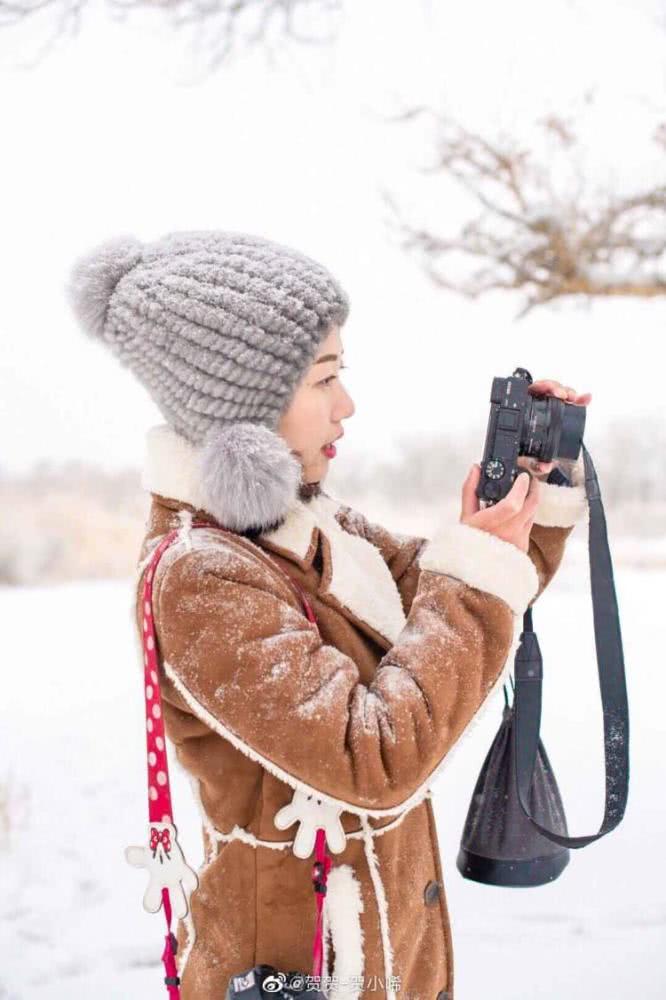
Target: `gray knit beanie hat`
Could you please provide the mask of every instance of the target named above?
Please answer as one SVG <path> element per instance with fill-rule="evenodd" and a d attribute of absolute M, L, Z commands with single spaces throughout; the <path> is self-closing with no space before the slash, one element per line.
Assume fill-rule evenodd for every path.
<path fill-rule="evenodd" d="M 69 302 L 85 331 L 106 343 L 147 389 L 171 427 L 199 449 L 201 489 L 207 508 L 220 522 L 234 531 L 262 528 L 282 520 L 299 491 L 302 466 L 277 431 L 279 420 L 333 324 L 343 325 L 349 312 L 349 299 L 332 275 L 321 265 L 300 252 L 254 235 L 222 231 L 174 232 L 146 245 L 129 235 L 106 241 L 75 262 L 67 287 Z"/>

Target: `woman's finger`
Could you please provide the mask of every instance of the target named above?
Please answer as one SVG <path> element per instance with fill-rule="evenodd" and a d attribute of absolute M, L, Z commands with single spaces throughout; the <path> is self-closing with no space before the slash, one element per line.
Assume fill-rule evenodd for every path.
<path fill-rule="evenodd" d="M 528 387 L 528 391 L 532 394 L 551 394 L 563 399 L 567 399 L 567 392 L 564 386 L 555 380 L 547 379 L 534 382 Z"/>
<path fill-rule="evenodd" d="M 532 478 L 530 484 L 530 488 L 524 504 L 519 516 L 525 521 L 531 520 L 534 516 L 539 502 L 540 494 L 540 483 L 538 479 Z"/>
<path fill-rule="evenodd" d="M 533 520 L 539 501 L 539 493 L 540 487 L 538 478 L 530 477 L 529 489 L 521 507 L 515 515 L 503 523 L 502 528 L 507 529 L 515 528 L 517 530 L 524 529 L 527 524 Z M 531 529 L 531 522 L 529 526 Z"/>
<path fill-rule="evenodd" d="M 538 481 L 528 473 L 527 474 L 519 473 L 509 492 L 505 498 L 496 505 L 496 509 L 498 508 L 502 509 L 506 520 L 520 514 L 522 510 L 530 491 Z"/>
<path fill-rule="evenodd" d="M 521 456 L 516 460 L 518 466 L 537 473 L 542 474 L 550 473 L 555 466 L 556 462 L 542 462 L 536 459 L 526 456 Z"/>
<path fill-rule="evenodd" d="M 555 380 L 549 379 L 535 381 L 528 387 L 528 391 L 533 394 L 544 395 L 553 395 L 566 401 L 580 405 L 588 405 L 592 398 L 592 393 L 587 393 L 579 394 L 572 387 L 564 385 Z"/>
<path fill-rule="evenodd" d="M 474 464 L 470 469 L 463 484 L 462 491 L 462 510 L 461 519 L 468 517 L 479 511 L 479 499 L 476 495 L 475 491 L 479 481 L 480 475 L 480 465 Z"/>
<path fill-rule="evenodd" d="M 490 526 L 494 527 L 499 526 L 513 519 L 521 511 L 533 478 L 527 473 L 521 472 L 517 477 L 508 494 L 496 504 L 479 511 L 475 519 L 479 526 L 485 527 Z"/>

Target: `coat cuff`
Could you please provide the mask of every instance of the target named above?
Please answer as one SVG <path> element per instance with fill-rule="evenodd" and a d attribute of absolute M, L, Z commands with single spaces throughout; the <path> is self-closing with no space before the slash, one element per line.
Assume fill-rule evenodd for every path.
<path fill-rule="evenodd" d="M 418 560 L 420 568 L 452 576 L 475 588 L 488 592 L 504 600 L 515 614 L 522 615 L 540 587 L 536 569 L 530 557 L 516 546 L 484 530 L 462 523 L 455 523 L 440 529 L 425 546 Z"/>
<path fill-rule="evenodd" d="M 572 527 L 577 523 L 588 519 L 588 504 L 584 484 L 585 478 L 582 450 L 576 462 L 566 462 L 562 460 L 558 463 L 569 478 L 571 485 L 559 485 L 540 481 L 540 496 L 534 519 L 534 524 L 550 527 Z"/>

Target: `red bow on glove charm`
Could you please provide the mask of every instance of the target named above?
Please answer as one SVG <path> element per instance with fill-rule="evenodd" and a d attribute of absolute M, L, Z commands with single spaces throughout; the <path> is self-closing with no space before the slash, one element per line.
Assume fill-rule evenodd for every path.
<path fill-rule="evenodd" d="M 177 835 L 177 831 L 173 823 L 149 823 L 150 836 L 148 844 L 126 847 L 125 852 L 126 861 L 134 867 L 145 868 L 149 874 L 149 883 L 144 896 L 143 905 L 147 912 L 156 913 L 163 904 L 163 890 L 168 890 L 167 899 L 169 899 L 175 916 L 180 919 L 188 913 L 188 897 L 198 884 L 197 874 L 186 863 Z"/>
<path fill-rule="evenodd" d="M 171 843 L 169 830 L 165 828 L 160 831 L 153 827 L 151 827 L 150 834 L 150 850 L 154 853 L 161 842 L 163 844 L 165 852 L 169 854 L 171 850 Z"/>

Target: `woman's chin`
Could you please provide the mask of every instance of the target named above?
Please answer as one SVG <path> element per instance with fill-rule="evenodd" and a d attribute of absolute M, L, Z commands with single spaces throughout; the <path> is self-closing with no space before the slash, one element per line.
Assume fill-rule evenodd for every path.
<path fill-rule="evenodd" d="M 321 458 L 314 462 L 309 464 L 304 470 L 302 478 L 303 482 L 308 484 L 322 481 L 325 477 L 328 471 L 329 464 L 329 460 L 322 454 Z"/>

